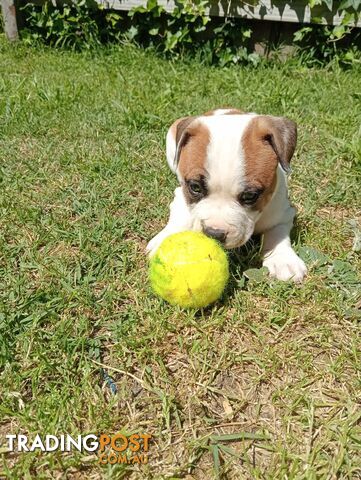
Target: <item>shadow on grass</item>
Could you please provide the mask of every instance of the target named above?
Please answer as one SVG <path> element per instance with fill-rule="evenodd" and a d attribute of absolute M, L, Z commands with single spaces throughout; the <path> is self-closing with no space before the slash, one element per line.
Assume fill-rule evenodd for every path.
<path fill-rule="evenodd" d="M 221 300 L 221 304 L 225 306 L 234 296 L 236 290 L 243 289 L 244 287 L 241 282 L 244 270 L 245 271 L 252 268 L 256 269 L 261 268 L 262 264 L 261 252 L 262 236 L 258 235 L 252 237 L 246 244 L 241 247 L 230 251 L 228 256 L 229 260 L 230 278 L 227 286 Z"/>
<path fill-rule="evenodd" d="M 229 265 L 230 271 L 230 278 L 223 294 L 217 304 L 221 307 L 227 306 L 234 297 L 236 291 L 247 289 L 248 280 L 242 279 L 244 271 L 251 269 L 260 269 L 262 266 L 262 257 L 261 253 L 262 243 L 262 235 L 255 235 L 243 246 L 228 252 Z M 303 243 L 307 230 L 306 225 L 298 222 L 296 217 L 291 233 L 291 243 Z M 200 310 L 201 313 L 206 315 L 211 312 L 214 304 Z"/>

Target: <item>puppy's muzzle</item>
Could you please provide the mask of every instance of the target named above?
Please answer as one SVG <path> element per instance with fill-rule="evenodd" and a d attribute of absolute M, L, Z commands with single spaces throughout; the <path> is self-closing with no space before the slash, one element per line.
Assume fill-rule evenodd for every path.
<path fill-rule="evenodd" d="M 204 227 L 203 230 L 204 233 L 208 236 L 222 243 L 224 243 L 226 239 L 227 235 L 227 233 L 225 230 L 209 227 Z"/>

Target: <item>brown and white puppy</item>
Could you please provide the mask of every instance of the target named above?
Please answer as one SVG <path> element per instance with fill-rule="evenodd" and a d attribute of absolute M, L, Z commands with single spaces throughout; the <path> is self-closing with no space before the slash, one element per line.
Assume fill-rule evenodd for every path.
<path fill-rule="evenodd" d="M 171 169 L 177 176 L 181 186 L 176 188 L 174 199 L 170 207 L 170 218 L 165 228 L 148 243 L 147 250 L 151 255 L 167 235 L 186 230 L 201 231 L 223 243 L 226 248 L 234 248 L 245 244 L 252 234 L 264 233 L 263 252 L 263 265 L 269 269 L 271 275 L 282 280 L 302 281 L 306 273 L 306 266 L 292 249 L 289 236 L 296 210 L 289 203 L 286 176 L 296 144 L 296 123 L 286 118 L 244 113 L 234 109 L 219 109 L 200 116 L 182 118 L 175 121 L 168 131 L 166 142 L 167 161 Z"/>

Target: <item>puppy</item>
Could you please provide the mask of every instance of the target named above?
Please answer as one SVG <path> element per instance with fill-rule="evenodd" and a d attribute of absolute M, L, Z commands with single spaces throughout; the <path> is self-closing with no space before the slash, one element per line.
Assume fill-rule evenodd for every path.
<path fill-rule="evenodd" d="M 221 242 L 227 250 L 244 245 L 253 234 L 263 234 L 263 265 L 268 268 L 271 276 L 284 280 L 302 281 L 306 274 L 306 266 L 292 248 L 289 236 L 296 210 L 289 203 L 286 177 L 296 145 L 297 133 L 296 124 L 287 118 L 245 113 L 235 109 L 218 109 L 199 116 L 182 118 L 175 121 L 169 129 L 166 140 L 166 153 L 169 166 L 178 178 L 180 185 L 175 191 L 174 199 L 170 206 L 169 224 L 147 244 L 147 251 L 152 255 L 167 235 L 186 230 L 201 231 Z"/>

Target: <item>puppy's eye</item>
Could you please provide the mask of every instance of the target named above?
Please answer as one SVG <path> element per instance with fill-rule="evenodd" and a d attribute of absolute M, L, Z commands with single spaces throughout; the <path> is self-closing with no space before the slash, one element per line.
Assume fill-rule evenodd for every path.
<path fill-rule="evenodd" d="M 188 187 L 191 193 L 197 196 L 202 195 L 203 191 L 202 185 L 198 182 L 192 180 L 188 182 Z"/>
<path fill-rule="evenodd" d="M 240 203 L 248 205 L 251 205 L 255 203 L 258 199 L 261 193 L 260 191 L 246 191 L 242 193 L 239 198 Z"/>

